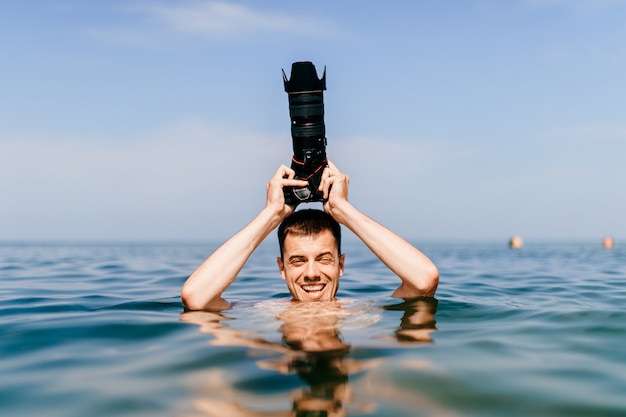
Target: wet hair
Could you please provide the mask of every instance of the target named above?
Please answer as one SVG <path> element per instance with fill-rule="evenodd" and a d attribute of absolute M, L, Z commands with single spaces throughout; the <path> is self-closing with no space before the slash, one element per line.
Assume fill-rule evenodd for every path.
<path fill-rule="evenodd" d="M 330 215 L 323 211 L 315 209 L 303 209 L 295 212 L 283 220 L 278 229 L 278 236 L 281 258 L 283 258 L 284 243 L 286 236 L 290 234 L 304 236 L 316 235 L 326 230 L 330 230 L 335 239 L 337 245 L 338 253 L 341 254 L 341 231 L 339 223 L 333 219 Z"/>

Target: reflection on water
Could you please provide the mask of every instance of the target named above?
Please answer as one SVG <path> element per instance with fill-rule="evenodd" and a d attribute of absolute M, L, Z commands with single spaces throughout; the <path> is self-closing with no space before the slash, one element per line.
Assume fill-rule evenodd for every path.
<path fill-rule="evenodd" d="M 194 408 L 205 416 L 316 416 L 335 417 L 353 414 L 369 414 L 377 408 L 376 395 L 392 396 L 399 394 L 376 389 L 375 395 L 369 395 L 366 391 L 376 385 L 366 378 L 356 392 L 351 383 L 351 378 L 373 372 L 385 360 L 384 356 L 362 359 L 351 357 L 351 344 L 342 337 L 341 331 L 347 319 L 357 313 L 338 301 L 315 303 L 292 303 L 276 315 L 281 342 L 272 342 L 262 337 L 255 337 L 257 333 L 251 330 L 239 330 L 229 327 L 227 313 L 209 312 L 184 312 L 180 320 L 198 325 L 201 332 L 212 335 L 210 344 L 216 346 L 234 346 L 250 348 L 249 355 L 254 356 L 256 351 L 270 351 L 273 357 L 254 361 L 258 369 L 270 371 L 277 375 L 295 375 L 305 384 L 293 384 L 301 387 L 295 389 L 287 388 L 285 393 L 272 396 L 257 393 L 242 388 L 217 367 L 211 367 L 202 378 L 212 386 L 204 391 L 202 397 L 194 399 Z M 384 310 L 402 311 L 403 315 L 395 334 L 395 348 L 432 342 L 431 333 L 436 330 L 435 319 L 437 300 L 430 298 L 420 298 L 383 307 Z M 267 383 L 276 383 L 276 378 L 266 377 Z M 276 409 L 276 404 L 283 404 L 282 409 Z M 419 396 L 414 391 L 411 396 Z"/>
<path fill-rule="evenodd" d="M 404 312 L 399 328 L 395 332 L 396 337 L 399 342 L 406 342 L 410 343 L 417 342 L 432 342 L 431 334 L 436 328 L 435 316 L 438 302 L 433 298 L 421 298 L 423 299 L 410 300 L 397 304 L 384 307 L 387 310 L 399 310 Z"/>

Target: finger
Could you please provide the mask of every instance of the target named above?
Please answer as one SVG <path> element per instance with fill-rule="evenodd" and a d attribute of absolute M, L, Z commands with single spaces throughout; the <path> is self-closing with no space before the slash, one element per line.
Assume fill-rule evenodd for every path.
<path fill-rule="evenodd" d="M 273 179 L 274 178 L 280 179 L 287 178 L 291 179 L 295 177 L 295 171 L 283 164 L 284 165 L 280 165 L 280 166 L 274 175 Z"/>
<path fill-rule="evenodd" d="M 321 185 L 321 187 L 320 191 L 322 191 L 324 201 L 325 199 L 326 201 L 329 197 L 330 189 L 335 179 L 335 176 L 328 175 L 324 180 Z"/>
<path fill-rule="evenodd" d="M 330 176 L 330 172 L 328 167 L 324 168 L 324 169 L 320 178 L 320 184 L 318 188 L 318 191 L 322 191 L 324 187 L 325 182 Z"/>
<path fill-rule="evenodd" d="M 281 180 L 281 184 L 283 187 L 292 186 L 300 187 L 307 186 L 309 181 L 290 178 L 284 178 Z"/>
<path fill-rule="evenodd" d="M 294 170 L 289 167 L 285 166 L 283 166 L 284 168 L 284 174 L 283 178 L 293 179 L 295 177 L 296 173 Z"/>
<path fill-rule="evenodd" d="M 304 187 L 308 185 L 308 181 L 290 178 L 273 178 L 267 185 L 267 189 L 272 188 L 279 188 L 281 189 L 287 187 Z"/>

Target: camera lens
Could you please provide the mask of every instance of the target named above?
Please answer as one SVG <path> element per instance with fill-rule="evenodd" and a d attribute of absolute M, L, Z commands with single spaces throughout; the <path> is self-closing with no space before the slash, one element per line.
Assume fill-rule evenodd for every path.
<path fill-rule="evenodd" d="M 318 78 L 315 66 L 309 61 L 292 63 L 291 78 L 288 80 L 283 70 L 284 87 L 289 99 L 289 110 L 291 121 L 291 131 L 293 152 L 292 167 L 296 173 L 297 178 L 309 181 L 309 188 L 292 189 L 285 189 L 285 197 L 288 204 L 306 201 L 321 201 L 322 197 L 318 189 L 322 172 L 326 164 L 326 143 L 324 119 L 324 113 L 323 92 L 326 88 L 325 77 L 325 68 L 322 78 Z"/>

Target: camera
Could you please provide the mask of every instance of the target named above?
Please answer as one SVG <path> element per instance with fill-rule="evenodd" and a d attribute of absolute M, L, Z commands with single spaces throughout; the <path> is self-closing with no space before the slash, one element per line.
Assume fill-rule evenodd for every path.
<path fill-rule="evenodd" d="M 296 173 L 296 178 L 308 181 L 308 187 L 284 187 L 285 203 L 292 205 L 297 205 L 303 202 L 323 201 L 322 193 L 318 191 L 323 171 L 327 164 L 323 93 L 326 88 L 326 67 L 324 71 L 322 77 L 318 78 L 317 72 L 313 63 L 308 61 L 292 63 L 290 80 L 282 70 L 285 90 L 288 94 L 293 152 L 291 167 Z"/>

